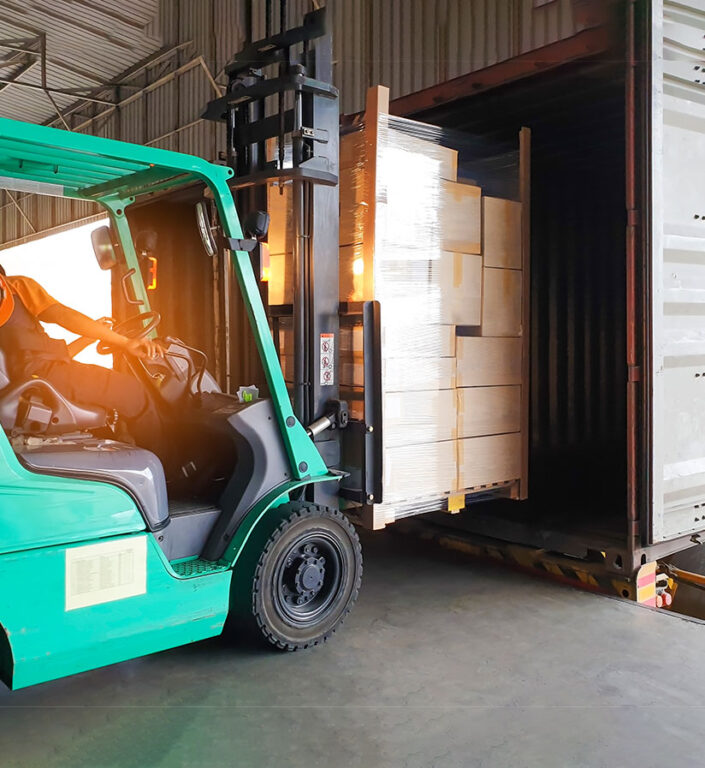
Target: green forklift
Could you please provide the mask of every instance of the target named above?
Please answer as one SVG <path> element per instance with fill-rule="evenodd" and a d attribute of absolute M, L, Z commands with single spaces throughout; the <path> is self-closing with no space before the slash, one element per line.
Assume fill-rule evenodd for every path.
<path fill-rule="evenodd" d="M 0 118 L 0 187 L 100 203 L 111 223 L 93 234 L 96 255 L 102 269 L 119 269 L 126 294 L 139 311 L 115 328 L 126 336 L 160 338 L 165 353 L 157 359 L 126 359 L 129 370 L 149 388 L 166 424 L 179 436 L 170 447 L 182 472 L 174 479 L 158 455 L 118 439 L 119 415 L 73 401 L 42 379 L 12 381 L 0 352 L 0 675 L 13 690 L 218 635 L 229 619 L 249 627 L 276 648 L 295 651 L 323 642 L 337 629 L 354 603 L 361 583 L 362 553 L 355 529 L 334 504 L 325 506 L 310 487 L 330 488 L 325 498 L 334 498 L 343 473 L 328 468 L 312 438 L 337 423 L 333 414 L 306 426 L 294 414 L 253 269 L 250 252 L 266 232 L 266 215 L 258 215 L 242 228 L 231 191 L 234 169 L 191 156 Z M 241 397 L 223 393 L 206 368 L 205 355 L 160 328 L 160 315 L 152 311 L 127 215 L 129 207 L 167 190 L 202 183 L 218 214 L 220 246 L 228 249 L 269 391 L 265 399 L 245 390 Z"/>

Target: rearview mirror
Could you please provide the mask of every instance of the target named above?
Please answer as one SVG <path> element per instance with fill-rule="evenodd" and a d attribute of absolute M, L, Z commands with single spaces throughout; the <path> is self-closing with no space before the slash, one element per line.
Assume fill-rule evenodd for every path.
<path fill-rule="evenodd" d="M 115 268 L 117 264 L 117 257 L 113 240 L 113 236 L 109 226 L 103 226 L 95 229 L 91 233 L 91 240 L 96 259 L 101 270 L 111 270 Z"/>
<path fill-rule="evenodd" d="M 210 222 L 207 206 L 203 200 L 196 204 L 196 214 L 198 229 L 205 251 L 211 258 L 215 257 L 218 251 L 217 245 Z"/>

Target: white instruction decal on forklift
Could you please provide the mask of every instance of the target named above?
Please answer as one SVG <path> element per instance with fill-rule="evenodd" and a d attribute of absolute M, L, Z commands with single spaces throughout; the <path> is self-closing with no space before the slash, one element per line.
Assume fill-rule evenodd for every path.
<path fill-rule="evenodd" d="M 335 363 L 335 347 L 334 334 L 330 333 L 322 333 L 320 336 L 320 386 L 334 385 Z"/>
<path fill-rule="evenodd" d="M 138 536 L 97 544 L 67 549 L 65 566 L 66 580 L 66 611 L 77 609 L 134 596 L 146 593 L 146 536 Z"/>

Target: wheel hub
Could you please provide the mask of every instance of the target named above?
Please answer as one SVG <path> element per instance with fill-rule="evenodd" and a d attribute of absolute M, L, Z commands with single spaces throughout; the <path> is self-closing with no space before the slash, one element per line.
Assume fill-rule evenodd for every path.
<path fill-rule="evenodd" d="M 297 576 L 300 583 L 300 589 L 308 591 L 312 590 L 317 591 L 322 584 L 324 569 L 318 566 L 317 562 L 310 562 L 300 566 Z"/>
<path fill-rule="evenodd" d="M 285 569 L 284 590 L 285 598 L 289 603 L 299 607 L 307 604 L 317 596 L 324 585 L 326 572 L 325 565 L 325 558 L 318 551 L 317 546 L 306 544 L 290 554 L 287 560 Z"/>

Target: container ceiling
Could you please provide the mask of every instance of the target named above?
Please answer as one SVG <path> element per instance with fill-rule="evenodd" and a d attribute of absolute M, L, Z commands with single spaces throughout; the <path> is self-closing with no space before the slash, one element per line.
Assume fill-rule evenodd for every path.
<path fill-rule="evenodd" d="M 109 82 L 132 66 L 160 49 L 157 21 L 161 0 L 9 0 L 0 2 L 0 117 L 19 119 L 35 123 L 44 123 L 55 117 L 57 108 L 64 109 L 75 103 L 79 96 Z M 44 90 L 24 87 L 19 84 L 42 86 L 41 46 L 43 34 L 46 41 L 46 86 L 57 91 L 76 91 L 68 95 L 52 93 L 56 107 Z M 16 81 L 8 85 L 7 80 Z"/>

